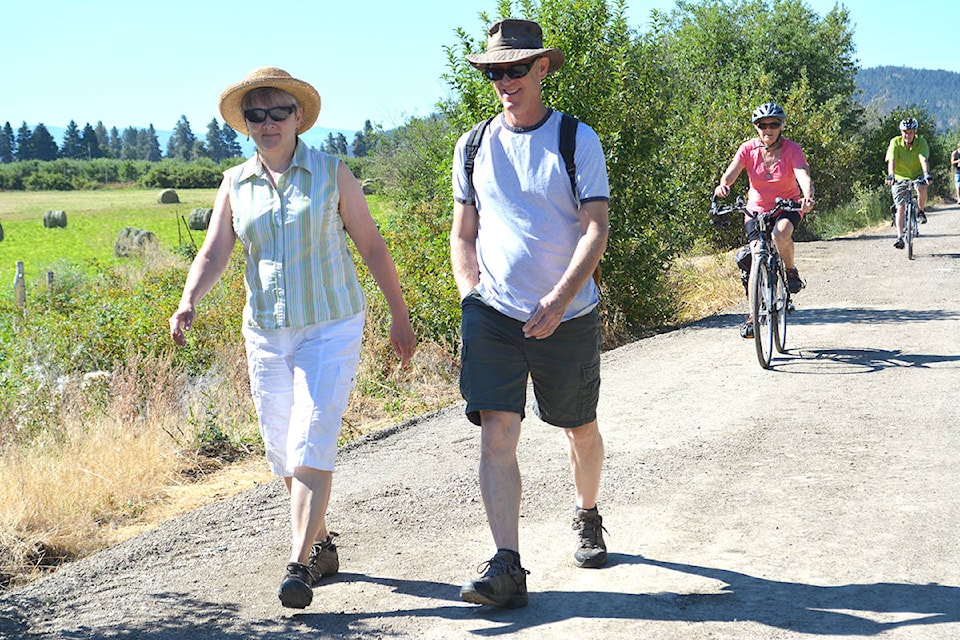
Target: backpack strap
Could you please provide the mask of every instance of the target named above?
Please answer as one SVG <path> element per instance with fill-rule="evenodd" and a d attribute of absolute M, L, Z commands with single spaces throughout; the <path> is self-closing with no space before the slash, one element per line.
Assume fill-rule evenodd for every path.
<path fill-rule="evenodd" d="M 465 144 L 465 156 L 464 167 L 467 177 L 468 187 L 467 200 L 475 203 L 475 191 L 473 181 L 473 174 L 475 163 L 475 158 L 478 152 L 480 144 L 484 131 L 493 119 L 492 117 L 486 120 L 476 124 L 471 130 Z"/>
<path fill-rule="evenodd" d="M 566 169 L 574 196 L 579 200 L 576 178 L 576 167 L 574 158 L 576 146 L 576 134 L 579 121 L 575 118 L 566 114 L 562 114 L 559 139 L 559 149 L 564 161 Z"/>

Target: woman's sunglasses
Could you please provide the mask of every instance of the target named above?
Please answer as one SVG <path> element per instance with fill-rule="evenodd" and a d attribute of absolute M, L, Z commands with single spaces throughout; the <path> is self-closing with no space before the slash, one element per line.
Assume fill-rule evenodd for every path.
<path fill-rule="evenodd" d="M 518 79 L 527 75 L 534 64 L 540 58 L 536 58 L 527 63 L 521 63 L 505 67 L 486 67 L 482 69 L 482 72 L 487 79 L 493 81 L 500 81 L 505 75 L 512 79 Z"/>
<path fill-rule="evenodd" d="M 295 110 L 295 106 L 278 106 L 267 109 L 257 108 L 247 109 L 243 111 L 244 118 L 251 123 L 261 123 L 265 122 L 268 116 L 275 122 L 281 122 L 288 118 Z"/>
<path fill-rule="evenodd" d="M 766 122 L 759 122 L 755 125 L 760 129 L 770 129 L 775 130 L 780 128 L 782 124 L 779 120 L 774 121 Z"/>

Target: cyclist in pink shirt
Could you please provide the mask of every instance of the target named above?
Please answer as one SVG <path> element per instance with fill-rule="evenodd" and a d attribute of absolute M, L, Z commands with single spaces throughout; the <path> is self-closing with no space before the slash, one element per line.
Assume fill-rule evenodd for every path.
<path fill-rule="evenodd" d="M 771 235 L 786 268 L 787 286 L 791 293 L 798 293 L 804 286 L 794 262 L 794 246 L 792 235 L 801 218 L 814 207 L 812 179 L 804 153 L 798 144 L 782 136 L 785 114 L 783 108 L 776 103 L 768 102 L 757 107 L 752 114 L 752 121 L 757 133 L 757 137 L 744 142 L 737 151 L 715 190 L 716 197 L 725 198 L 742 171 L 746 169 L 749 181 L 747 210 L 754 213 L 765 212 L 773 208 L 777 198 L 798 200 L 803 204 L 800 212 L 781 212 L 777 218 Z M 745 215 L 747 237 L 753 252 L 758 249 L 760 234 L 756 219 Z M 748 317 L 740 329 L 741 337 L 753 338 L 752 318 Z"/>

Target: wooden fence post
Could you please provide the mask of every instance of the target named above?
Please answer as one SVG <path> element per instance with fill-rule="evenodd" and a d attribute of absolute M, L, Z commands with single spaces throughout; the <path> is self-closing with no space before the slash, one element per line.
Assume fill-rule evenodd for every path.
<path fill-rule="evenodd" d="M 14 284 L 16 304 L 20 309 L 24 309 L 26 304 L 25 282 L 24 275 L 24 261 L 16 261 L 16 272 Z"/>

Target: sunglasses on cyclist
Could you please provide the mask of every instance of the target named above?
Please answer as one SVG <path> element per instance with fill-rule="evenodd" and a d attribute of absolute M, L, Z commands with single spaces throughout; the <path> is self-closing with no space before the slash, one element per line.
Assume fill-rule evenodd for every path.
<path fill-rule="evenodd" d="M 265 122 L 268 116 L 275 122 L 280 122 L 286 120 L 295 110 L 295 106 L 278 106 L 267 109 L 257 108 L 247 109 L 243 111 L 244 118 L 251 123 L 261 123 Z"/>
<path fill-rule="evenodd" d="M 782 124 L 779 120 L 769 122 L 762 122 L 756 123 L 756 126 L 761 129 L 771 129 L 775 130 L 780 128 Z"/>
<path fill-rule="evenodd" d="M 520 63 L 506 67 L 485 67 L 482 72 L 487 79 L 493 81 L 500 81 L 505 75 L 512 79 L 518 79 L 527 75 L 532 67 L 539 58 L 536 58 L 527 63 Z"/>

